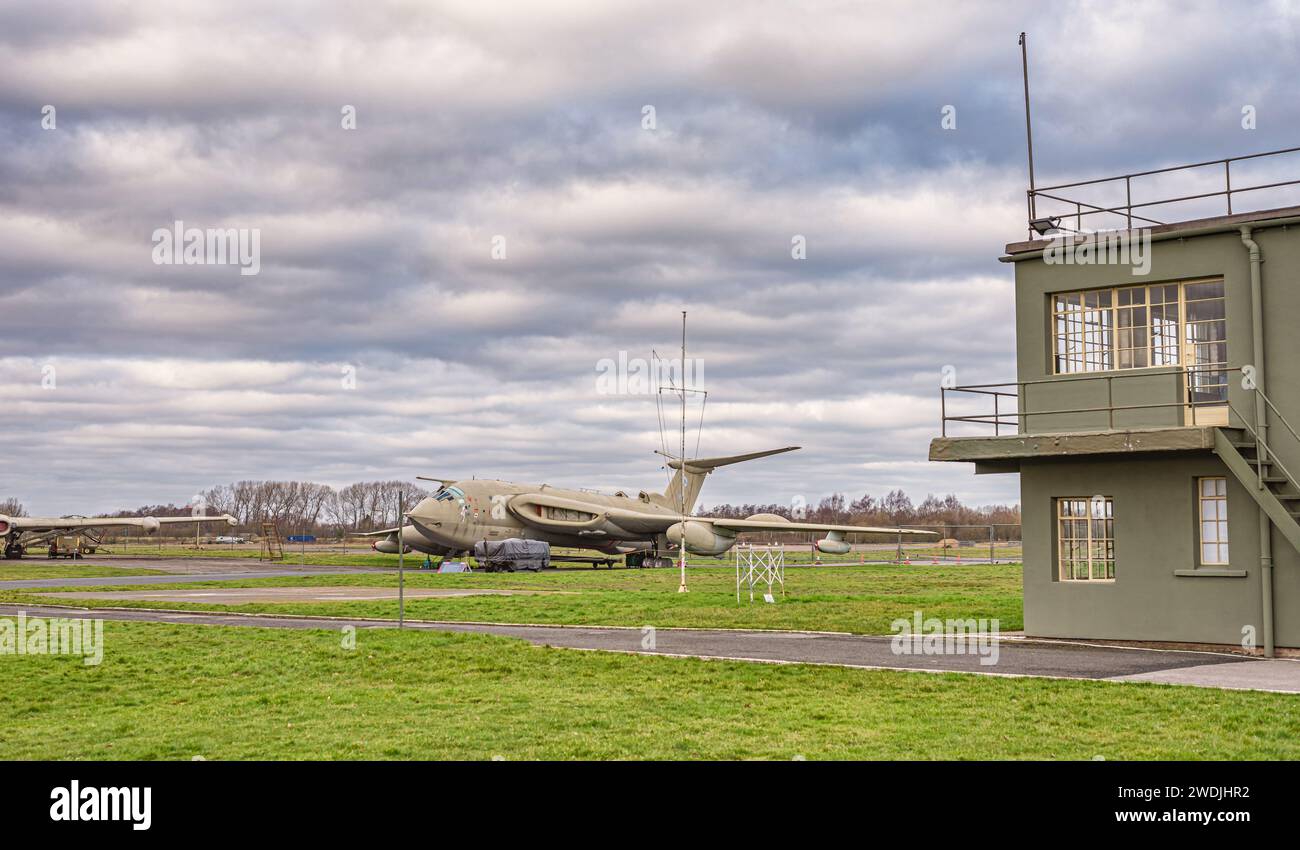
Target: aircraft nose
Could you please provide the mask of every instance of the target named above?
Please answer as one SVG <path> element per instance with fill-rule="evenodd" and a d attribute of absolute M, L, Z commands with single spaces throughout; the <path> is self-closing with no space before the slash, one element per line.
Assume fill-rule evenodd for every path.
<path fill-rule="evenodd" d="M 439 502 L 431 498 L 425 498 L 414 509 L 408 513 L 408 518 L 428 524 L 441 524 L 446 522 L 447 518 L 445 507 L 447 502 Z"/>

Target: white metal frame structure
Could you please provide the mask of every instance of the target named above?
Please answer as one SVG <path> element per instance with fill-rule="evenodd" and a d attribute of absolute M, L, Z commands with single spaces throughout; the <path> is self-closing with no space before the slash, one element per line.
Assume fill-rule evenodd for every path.
<path fill-rule="evenodd" d="M 754 587 L 759 584 L 767 584 L 767 597 L 774 601 L 773 588 L 776 583 L 781 586 L 781 596 L 785 596 L 784 575 L 785 571 L 784 546 L 756 546 L 749 544 L 739 544 L 734 549 L 736 560 L 736 601 L 740 604 L 742 584 L 748 587 L 750 603 L 754 601 Z"/>

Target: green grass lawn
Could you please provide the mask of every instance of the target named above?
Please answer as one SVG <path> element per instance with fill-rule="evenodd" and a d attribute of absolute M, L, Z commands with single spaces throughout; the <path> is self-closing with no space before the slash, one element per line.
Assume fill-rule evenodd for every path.
<path fill-rule="evenodd" d="M 786 596 L 774 604 L 750 603 L 746 592 L 739 606 L 735 599 L 735 570 L 724 568 L 691 568 L 688 594 L 677 594 L 678 574 L 676 570 L 575 570 L 541 573 L 478 573 L 445 575 L 407 571 L 407 587 L 468 588 L 502 588 L 553 592 L 529 595 L 406 600 L 406 615 L 413 619 L 551 624 L 826 630 L 871 634 L 889 633 L 892 620 L 911 617 L 914 610 L 939 618 L 998 618 L 1004 632 L 1023 628 L 1020 565 L 924 566 L 877 565 L 791 569 L 786 572 Z M 397 602 L 268 603 L 227 606 L 209 604 L 116 600 L 86 600 L 86 605 L 315 614 L 349 617 L 397 618 Z M 154 588 L 265 586 L 395 586 L 399 578 L 391 572 L 160 585 Z M 34 604 L 51 602 L 23 591 L 2 591 L 0 601 Z M 145 585 L 119 588 L 95 587 L 94 591 L 151 589 Z"/>
<path fill-rule="evenodd" d="M 1300 757 L 1300 702 L 1292 696 L 1156 685 L 970 676 L 647 657 L 541 648 L 500 637 L 360 630 L 354 650 L 344 650 L 339 632 L 106 622 L 105 655 L 98 668 L 66 656 L 6 656 L 0 659 L 0 712 L 6 719 L 0 759 L 490 759 L 896 758 L 901 759 L 1293 759 Z"/>
<path fill-rule="evenodd" d="M 162 570 L 132 568 L 128 569 L 85 564 L 74 561 L 51 561 L 43 563 L 28 560 L 0 561 L 0 581 L 30 579 L 103 577 L 108 576 L 137 575 L 162 575 L 167 573 Z"/>

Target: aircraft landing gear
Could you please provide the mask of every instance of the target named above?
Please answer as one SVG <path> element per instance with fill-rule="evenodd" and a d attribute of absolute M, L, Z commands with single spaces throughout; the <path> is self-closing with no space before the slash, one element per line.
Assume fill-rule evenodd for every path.
<path fill-rule="evenodd" d="M 675 566 L 674 558 L 661 556 L 656 552 L 639 551 L 625 555 L 625 564 L 627 568 L 669 568 Z"/>
<path fill-rule="evenodd" d="M 17 542 L 7 541 L 5 544 L 3 557 L 6 559 L 21 559 L 25 553 L 25 548 Z"/>

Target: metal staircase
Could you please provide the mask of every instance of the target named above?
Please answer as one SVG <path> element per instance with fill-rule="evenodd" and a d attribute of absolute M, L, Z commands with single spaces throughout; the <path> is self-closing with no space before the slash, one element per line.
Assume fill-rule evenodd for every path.
<path fill-rule="evenodd" d="M 1234 407 L 1229 406 L 1242 427 L 1220 427 L 1215 430 L 1215 451 L 1233 474 L 1242 484 L 1280 532 L 1296 550 L 1300 552 L 1300 478 L 1290 472 L 1269 446 L 1256 416 L 1254 426 Z M 1280 423 L 1300 447 L 1300 436 L 1267 396 L 1256 388 L 1254 392 L 1272 414 L 1273 423 Z"/>
<path fill-rule="evenodd" d="M 282 540 L 276 522 L 262 522 L 262 530 L 261 543 L 259 551 L 259 561 L 282 561 L 285 559 Z"/>

